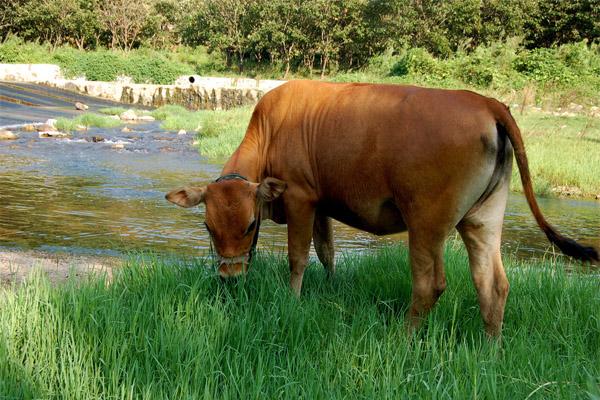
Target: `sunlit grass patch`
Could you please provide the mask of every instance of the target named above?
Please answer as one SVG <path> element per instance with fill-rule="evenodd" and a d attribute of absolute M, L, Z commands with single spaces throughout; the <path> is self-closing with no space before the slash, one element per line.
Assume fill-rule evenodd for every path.
<path fill-rule="evenodd" d="M 131 259 L 107 284 L 101 277 L 54 287 L 44 278 L 34 275 L 24 286 L 5 289 L 0 298 L 0 394 L 7 397 L 150 398 L 525 398 L 533 392 L 539 398 L 586 398 L 600 395 L 600 300 L 597 276 L 577 272 L 567 273 L 563 262 L 506 262 L 511 289 L 507 305 L 502 345 L 488 341 L 483 332 L 478 303 L 468 270 L 466 254 L 458 248 L 446 251 L 448 288 L 421 331 L 413 339 L 404 334 L 404 314 L 410 299 L 410 275 L 405 247 L 389 247 L 373 253 L 343 257 L 334 280 L 327 280 L 322 266 L 313 262 L 306 272 L 302 299 L 295 299 L 288 287 L 289 270 L 284 256 L 260 253 L 247 278 L 222 282 L 203 260 L 186 260 L 141 255 Z"/>
<path fill-rule="evenodd" d="M 56 128 L 61 131 L 65 131 L 69 132 L 77 130 L 81 127 L 90 128 L 90 127 L 109 128 L 115 128 L 123 123 L 119 120 L 102 115 L 90 113 L 86 113 L 71 119 L 67 118 L 58 118 L 56 124 Z"/>
<path fill-rule="evenodd" d="M 515 113 L 523 134 L 531 172 L 534 188 L 538 194 L 547 195 L 569 195 L 577 197 L 594 197 L 600 193 L 600 119 L 586 116 L 569 117 L 557 116 L 539 113 L 530 113 L 522 116 Z M 512 190 L 523 191 L 515 164 L 513 171 Z"/>
<path fill-rule="evenodd" d="M 122 107 L 105 107 L 107 108 L 102 108 L 98 110 L 99 113 L 107 115 L 120 115 L 126 111 L 127 111 L 127 109 Z"/>

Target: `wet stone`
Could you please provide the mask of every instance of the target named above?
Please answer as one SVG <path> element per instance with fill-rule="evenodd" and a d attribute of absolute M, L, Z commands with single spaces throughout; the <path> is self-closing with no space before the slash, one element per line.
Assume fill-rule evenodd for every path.
<path fill-rule="evenodd" d="M 65 138 L 71 136 L 67 133 L 53 130 L 49 131 L 45 131 L 39 132 L 39 137 L 42 138 Z"/>

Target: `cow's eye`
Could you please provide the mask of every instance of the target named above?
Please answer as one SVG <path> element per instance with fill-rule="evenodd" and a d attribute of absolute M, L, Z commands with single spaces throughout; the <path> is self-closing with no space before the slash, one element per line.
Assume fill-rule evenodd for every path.
<path fill-rule="evenodd" d="M 246 230 L 244 234 L 245 235 L 247 235 L 254 231 L 254 230 L 256 226 L 256 219 L 252 221 Z"/>

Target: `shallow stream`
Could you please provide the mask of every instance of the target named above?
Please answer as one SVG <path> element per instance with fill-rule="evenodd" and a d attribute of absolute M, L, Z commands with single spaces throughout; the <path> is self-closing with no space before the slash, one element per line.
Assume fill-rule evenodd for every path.
<path fill-rule="evenodd" d="M 144 250 L 197 256 L 209 249 L 208 235 L 203 226 L 201 209 L 182 209 L 164 201 L 164 194 L 171 189 L 189 183 L 205 184 L 218 177 L 223 160 L 210 160 L 200 156 L 192 144 L 194 136 L 162 131 L 157 122 L 143 125 L 129 125 L 131 132 L 123 133 L 120 129 L 92 129 L 86 132 L 78 132 L 68 139 L 39 138 L 37 132 L 19 132 L 20 139 L 12 141 L 0 141 L 0 247 L 15 249 L 32 249 L 92 254 L 120 255 L 133 250 Z M 539 202 L 545 217 L 565 235 L 600 247 L 600 202 L 541 198 Z M 503 242 L 506 249 L 521 256 L 542 256 L 552 248 L 536 225 L 523 196 L 514 193 L 510 198 L 505 220 Z M 404 234 L 378 237 L 335 223 L 335 241 L 338 252 L 362 250 L 406 239 Z M 25 119 L 42 120 L 49 114 L 73 114 L 65 104 L 48 110 L 48 106 L 31 107 L 20 104 L 12 106 L 0 102 L 0 125 Z M 262 225 L 259 247 L 284 250 L 286 245 L 286 228 L 267 221 Z M 91 136 L 103 137 L 103 142 L 90 142 Z M 52 92 L 52 96 L 70 99 L 68 95 Z M 123 143 L 124 149 L 114 149 L 114 143 Z"/>

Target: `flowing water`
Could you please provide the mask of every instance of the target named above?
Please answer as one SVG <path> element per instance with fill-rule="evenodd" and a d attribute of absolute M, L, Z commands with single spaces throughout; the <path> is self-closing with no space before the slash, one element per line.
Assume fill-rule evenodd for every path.
<path fill-rule="evenodd" d="M 130 125 L 132 132 L 122 134 L 121 129 L 92 129 L 88 132 L 78 132 L 68 139 L 39 138 L 37 132 L 21 132 L 18 141 L 0 141 L 0 248 L 45 250 L 50 252 L 65 251 L 73 253 L 118 255 L 137 250 L 194 255 L 203 254 L 209 247 L 208 235 L 202 225 L 202 209 L 182 209 L 164 201 L 164 194 L 171 189 L 188 183 L 207 184 L 218 176 L 224 160 L 216 161 L 202 157 L 192 145 L 193 135 L 179 135 L 161 130 L 157 122 L 143 125 Z M 540 206 L 548 220 L 565 235 L 600 246 L 600 202 L 557 199 L 539 199 Z M 521 256 L 543 256 L 551 248 L 535 223 L 523 196 L 514 194 L 510 198 L 505 220 L 503 241 L 505 249 Z M 78 96 L 52 92 L 53 97 L 69 104 L 49 109 L 44 105 L 38 106 L 39 110 L 25 104 L 0 102 L 0 126 L 32 120 L 44 120 L 51 112 L 53 116 L 74 114 L 70 101 Z M 335 223 L 335 241 L 338 252 L 362 250 L 406 239 L 406 234 L 378 237 Z M 286 228 L 267 221 L 261 227 L 259 247 L 282 251 L 286 245 Z M 89 141 L 92 135 L 104 137 L 105 141 L 97 143 Z M 123 150 L 112 147 L 118 142 L 124 145 Z M 105 106 L 104 102 L 98 102 L 95 107 Z"/>

